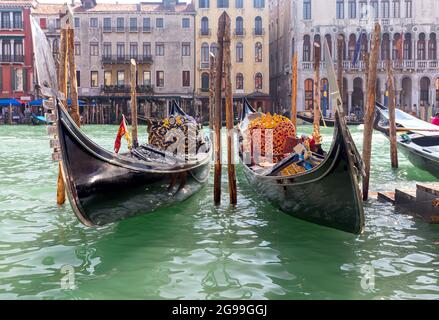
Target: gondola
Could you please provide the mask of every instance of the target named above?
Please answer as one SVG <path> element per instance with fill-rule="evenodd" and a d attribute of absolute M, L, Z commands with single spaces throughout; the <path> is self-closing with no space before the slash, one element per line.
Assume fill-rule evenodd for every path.
<path fill-rule="evenodd" d="M 32 113 L 30 117 L 32 125 L 49 125 L 53 123 L 51 121 L 47 121 L 44 116 L 39 116 L 33 113 Z"/>
<path fill-rule="evenodd" d="M 335 119 L 331 118 L 324 117 L 324 119 L 320 119 L 320 124 L 321 126 L 334 127 L 335 125 Z M 308 123 L 313 123 L 314 119 L 312 115 L 308 115 L 307 113 L 298 113 L 297 116 L 299 119 L 303 120 Z M 358 120 L 352 120 L 346 119 L 346 122 L 348 126 L 352 126 L 364 124 L 364 121 Z"/>
<path fill-rule="evenodd" d="M 395 113 L 395 121 L 398 129 L 397 142 L 398 150 L 402 152 L 413 165 L 423 170 L 428 172 L 435 177 L 439 179 L 439 131 L 437 126 L 421 120 L 396 108 Z M 374 128 L 382 133 L 389 138 L 389 131 L 388 108 L 377 102 L 376 105 L 376 115 L 374 124 Z M 403 131 L 404 127 L 410 130 Z"/>
<path fill-rule="evenodd" d="M 292 216 L 320 225 L 355 234 L 361 234 L 364 229 L 364 213 L 359 186 L 359 179 L 364 175 L 363 162 L 349 131 L 346 120 L 343 116 L 342 102 L 337 83 L 333 63 L 327 63 L 327 71 L 332 102 L 336 106 L 335 113 L 333 140 L 331 147 L 318 165 L 307 171 L 301 173 L 289 175 L 280 172 L 291 164 L 289 160 L 294 159 L 294 152 L 269 168 L 247 163 L 249 158 L 244 145 L 244 135 L 251 121 L 261 115 L 252 108 L 245 100 L 241 121 L 238 127 L 240 133 L 239 146 L 239 157 L 242 164 L 244 175 L 260 196 L 282 211 Z M 325 48 L 326 57 L 332 61 L 327 42 Z"/>
<path fill-rule="evenodd" d="M 63 106 L 58 100 L 57 105 L 58 118 L 57 123 L 59 144 L 62 157 L 62 170 L 70 203 L 76 215 L 82 223 L 88 226 L 103 225 L 137 215 L 153 211 L 158 208 L 185 200 L 198 191 L 207 181 L 210 169 L 210 140 L 206 140 L 205 149 L 194 155 L 182 158 L 149 145 L 142 145 L 127 153 L 118 155 L 102 148 L 89 139 L 76 125 Z M 174 113 L 171 109 L 170 115 L 182 110 L 174 104 Z"/>

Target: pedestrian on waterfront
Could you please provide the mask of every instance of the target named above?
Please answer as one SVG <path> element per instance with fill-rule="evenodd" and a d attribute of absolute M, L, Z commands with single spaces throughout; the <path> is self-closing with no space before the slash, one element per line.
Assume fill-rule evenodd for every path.
<path fill-rule="evenodd" d="M 417 113 L 418 109 L 416 104 L 414 104 L 412 110 L 411 114 L 414 116 L 417 116 Z"/>

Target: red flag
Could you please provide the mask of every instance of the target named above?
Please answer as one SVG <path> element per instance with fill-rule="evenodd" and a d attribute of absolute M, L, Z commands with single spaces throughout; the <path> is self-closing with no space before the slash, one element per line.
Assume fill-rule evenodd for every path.
<path fill-rule="evenodd" d="M 126 116 L 122 115 L 122 121 L 118 130 L 117 136 L 114 145 L 114 149 L 115 153 L 118 153 L 120 149 L 121 145 L 121 139 L 124 135 L 128 143 L 128 148 L 131 148 L 131 141 L 129 133 L 127 129 L 127 127 L 125 117 Z"/>

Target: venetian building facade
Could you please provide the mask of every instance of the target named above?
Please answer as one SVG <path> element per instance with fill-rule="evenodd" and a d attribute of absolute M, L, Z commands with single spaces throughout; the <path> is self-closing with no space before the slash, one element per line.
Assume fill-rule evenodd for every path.
<path fill-rule="evenodd" d="M 195 41 L 194 37 L 195 11 L 191 4 L 180 3 L 176 0 L 165 0 L 153 3 L 121 4 L 99 3 L 93 0 L 84 0 L 73 4 L 75 37 L 74 45 L 78 84 L 79 97 L 89 103 L 114 107 L 125 113 L 129 113 L 130 88 L 130 59 L 135 59 L 137 63 L 137 73 L 136 86 L 141 112 L 148 116 L 162 117 L 166 111 L 165 105 L 174 99 L 183 100 L 182 104 L 188 108 L 194 96 L 194 83 Z M 33 14 L 40 23 L 48 38 L 55 56 L 59 53 L 59 15 L 62 5 L 39 3 Z"/>
<path fill-rule="evenodd" d="M 24 0 L 16 1 L 2 0 L 0 3 L 0 98 L 14 98 L 21 101 L 22 103 L 26 103 L 33 99 L 34 95 L 33 82 L 33 42 L 32 44 L 30 17 L 31 10 L 34 5 L 34 1 Z"/>
<path fill-rule="evenodd" d="M 218 47 L 217 43 L 218 19 L 225 10 L 231 19 L 231 48 L 232 70 L 231 75 L 233 92 L 235 103 L 235 116 L 239 114 L 237 103 L 245 96 L 256 109 L 267 111 L 271 111 L 271 100 L 269 94 L 269 39 L 268 28 L 269 24 L 268 5 L 265 0 L 193 0 L 196 10 L 196 74 L 195 85 L 197 96 L 201 102 L 201 111 L 203 118 L 208 117 L 209 82 L 210 52 L 216 54 Z"/>
<path fill-rule="evenodd" d="M 380 57 L 378 65 L 377 99 L 383 101 L 386 90 L 385 86 L 386 80 L 385 61 L 390 56 L 393 61 L 397 101 L 400 107 L 414 108 L 422 105 L 439 106 L 439 65 L 437 52 L 439 31 L 439 1 L 434 0 L 293 0 L 290 7 L 297 19 L 291 21 L 292 34 L 289 48 L 291 57 L 294 46 L 299 55 L 298 108 L 303 110 L 313 108 L 313 45 L 316 41 L 322 45 L 327 39 L 335 63 L 337 55 L 336 48 L 338 35 L 344 38 L 343 57 L 344 78 L 342 94 L 345 108 L 351 110 L 355 107 L 364 108 L 364 99 L 366 87 L 365 67 L 362 53 L 357 63 L 352 63 L 357 41 L 360 36 L 361 52 L 369 52 L 371 35 L 374 23 L 379 21 L 382 27 Z M 321 89 L 327 83 L 325 66 L 326 62 L 322 61 Z M 331 113 L 332 107 L 328 106 L 327 112 Z M 402 47 L 402 56 L 398 54 Z"/>

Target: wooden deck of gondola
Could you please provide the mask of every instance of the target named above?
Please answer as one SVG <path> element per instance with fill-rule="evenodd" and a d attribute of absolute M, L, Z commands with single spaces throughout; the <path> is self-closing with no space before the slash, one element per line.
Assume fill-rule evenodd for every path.
<path fill-rule="evenodd" d="M 379 201 L 389 203 L 395 207 L 395 213 L 412 215 L 420 218 L 429 223 L 435 224 L 439 223 L 439 184 L 426 184 L 417 184 L 415 190 L 399 189 L 395 189 L 395 191 L 377 192 L 369 192 L 370 197 Z"/>

